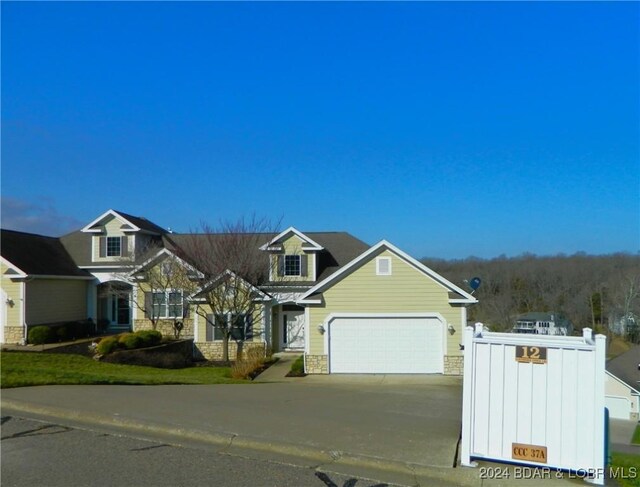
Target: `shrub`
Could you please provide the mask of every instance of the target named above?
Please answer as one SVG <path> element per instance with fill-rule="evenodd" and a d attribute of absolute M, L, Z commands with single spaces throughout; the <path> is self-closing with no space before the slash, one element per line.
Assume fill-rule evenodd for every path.
<path fill-rule="evenodd" d="M 254 377 L 259 370 L 263 369 L 265 362 L 265 353 L 263 349 L 258 347 L 251 347 L 243 353 L 242 358 L 236 361 L 231 368 L 231 377 L 235 379 L 245 379 Z"/>
<path fill-rule="evenodd" d="M 37 326 L 29 330 L 28 335 L 28 342 L 32 344 L 41 344 L 50 343 L 54 341 L 55 337 L 53 330 L 47 326 Z"/>
<path fill-rule="evenodd" d="M 159 331 L 153 330 L 141 330 L 134 333 L 141 339 L 141 346 L 146 347 L 150 347 L 156 345 L 160 343 L 162 339 L 162 335 Z"/>
<path fill-rule="evenodd" d="M 97 352 L 102 355 L 106 355 L 111 353 L 117 349 L 119 344 L 118 343 L 118 336 L 114 336 L 112 337 L 108 337 L 101 340 L 98 344 L 96 348 Z"/>
<path fill-rule="evenodd" d="M 55 329 L 55 333 L 59 341 L 66 341 L 70 339 L 72 335 L 69 328 L 67 326 L 61 325 L 63 326 L 60 326 Z"/>
<path fill-rule="evenodd" d="M 119 337 L 118 342 L 121 347 L 129 350 L 134 349 L 140 347 L 143 341 L 141 337 L 133 333 L 124 333 Z"/>

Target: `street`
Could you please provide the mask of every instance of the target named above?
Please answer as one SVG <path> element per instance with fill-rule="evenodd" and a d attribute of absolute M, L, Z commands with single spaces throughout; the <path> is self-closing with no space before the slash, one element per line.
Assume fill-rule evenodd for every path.
<path fill-rule="evenodd" d="M 123 487 L 203 485 L 238 487 L 262 486 L 357 487 L 382 486 L 386 484 L 370 480 L 358 479 L 328 472 L 319 472 L 314 467 L 306 468 L 215 452 L 210 450 L 186 447 L 81 429 L 12 416 L 2 416 L 1 445 L 2 454 L 1 475 L 3 487 L 49 487 L 114 486 Z"/>

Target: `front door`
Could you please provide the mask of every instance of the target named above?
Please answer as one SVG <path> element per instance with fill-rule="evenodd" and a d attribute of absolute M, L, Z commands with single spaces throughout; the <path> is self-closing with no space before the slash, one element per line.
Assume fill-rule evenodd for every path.
<path fill-rule="evenodd" d="M 283 313 L 283 348 L 294 349 L 303 349 L 305 344 L 304 335 L 304 311 L 288 311 Z"/>

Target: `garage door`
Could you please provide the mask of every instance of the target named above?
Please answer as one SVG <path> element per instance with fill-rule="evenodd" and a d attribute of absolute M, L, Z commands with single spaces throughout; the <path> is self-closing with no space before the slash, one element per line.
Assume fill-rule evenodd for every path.
<path fill-rule="evenodd" d="M 630 403 L 628 399 L 623 397 L 607 396 L 605 398 L 605 405 L 609 410 L 609 417 L 617 419 L 623 419 L 630 420 Z"/>
<path fill-rule="evenodd" d="M 331 373 L 443 373 L 443 323 L 436 318 L 353 318 L 335 318 L 329 325 L 329 365 Z"/>

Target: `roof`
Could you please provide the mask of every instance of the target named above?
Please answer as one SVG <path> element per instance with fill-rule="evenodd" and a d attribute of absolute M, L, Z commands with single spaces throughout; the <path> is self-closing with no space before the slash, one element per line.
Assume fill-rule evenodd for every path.
<path fill-rule="evenodd" d="M 311 286 L 330 275 L 369 248 L 367 244 L 345 232 L 305 232 L 303 233 L 324 248 L 316 253 L 318 259 L 317 268 L 317 280 L 312 282 L 273 281 L 264 284 L 270 286 Z M 173 250 L 182 247 L 186 248 L 188 240 L 194 237 L 205 240 L 213 238 L 224 238 L 226 234 L 164 234 L 163 239 L 166 248 Z M 275 236 L 270 233 L 262 234 L 246 234 L 249 239 L 268 242 Z M 264 257 L 265 271 L 269 265 L 269 252 L 260 252 Z"/>
<path fill-rule="evenodd" d="M 568 321 L 561 313 L 551 312 L 531 312 L 517 316 L 517 321 L 525 320 L 546 321 L 554 321 L 559 322 L 564 321 Z"/>
<path fill-rule="evenodd" d="M 399 258 L 431 278 L 449 292 L 453 292 L 461 296 L 458 300 L 453 298 L 451 302 L 462 304 L 470 304 L 477 303 L 477 299 L 452 283 L 445 278 L 401 250 L 386 240 L 382 240 L 362 253 L 345 265 L 338 271 L 329 276 L 324 279 L 319 279 L 319 282 L 303 295 L 302 301 L 310 296 L 320 292 L 333 285 L 332 283 L 347 275 L 354 270 L 359 268 L 367 262 L 387 250 L 393 253 Z"/>
<path fill-rule="evenodd" d="M 28 275 L 52 276 L 91 277 L 89 273 L 78 268 L 75 263 L 58 238 L 50 237 L 28 233 L 2 229 L 1 234 L 0 249 L 2 257 Z"/>
<path fill-rule="evenodd" d="M 142 231 L 154 234 L 163 234 L 168 233 L 166 230 L 143 217 L 139 217 L 115 210 L 109 209 L 90 223 L 81 229 L 82 232 L 94 232 L 99 231 L 94 229 L 94 227 L 109 217 L 123 219 L 127 221 L 133 228 L 125 228 L 125 231 Z"/>
<path fill-rule="evenodd" d="M 632 388 L 640 392 L 640 345 L 635 345 L 628 351 L 608 361 L 606 365 L 606 370 Z"/>
<path fill-rule="evenodd" d="M 306 285 L 311 286 L 324 279 L 348 263 L 367 250 L 370 246 L 364 242 L 346 232 L 305 232 L 303 233 L 324 248 L 317 252 L 316 256 L 318 260 L 316 281 L 307 283 L 299 282 L 286 282 L 285 285 Z M 273 282 L 272 285 L 277 285 L 277 282 Z"/>
<path fill-rule="evenodd" d="M 113 210 L 118 214 L 142 230 L 145 230 L 153 233 L 164 234 L 169 232 L 167 230 L 152 222 L 143 217 L 134 216 L 117 210 Z"/>

